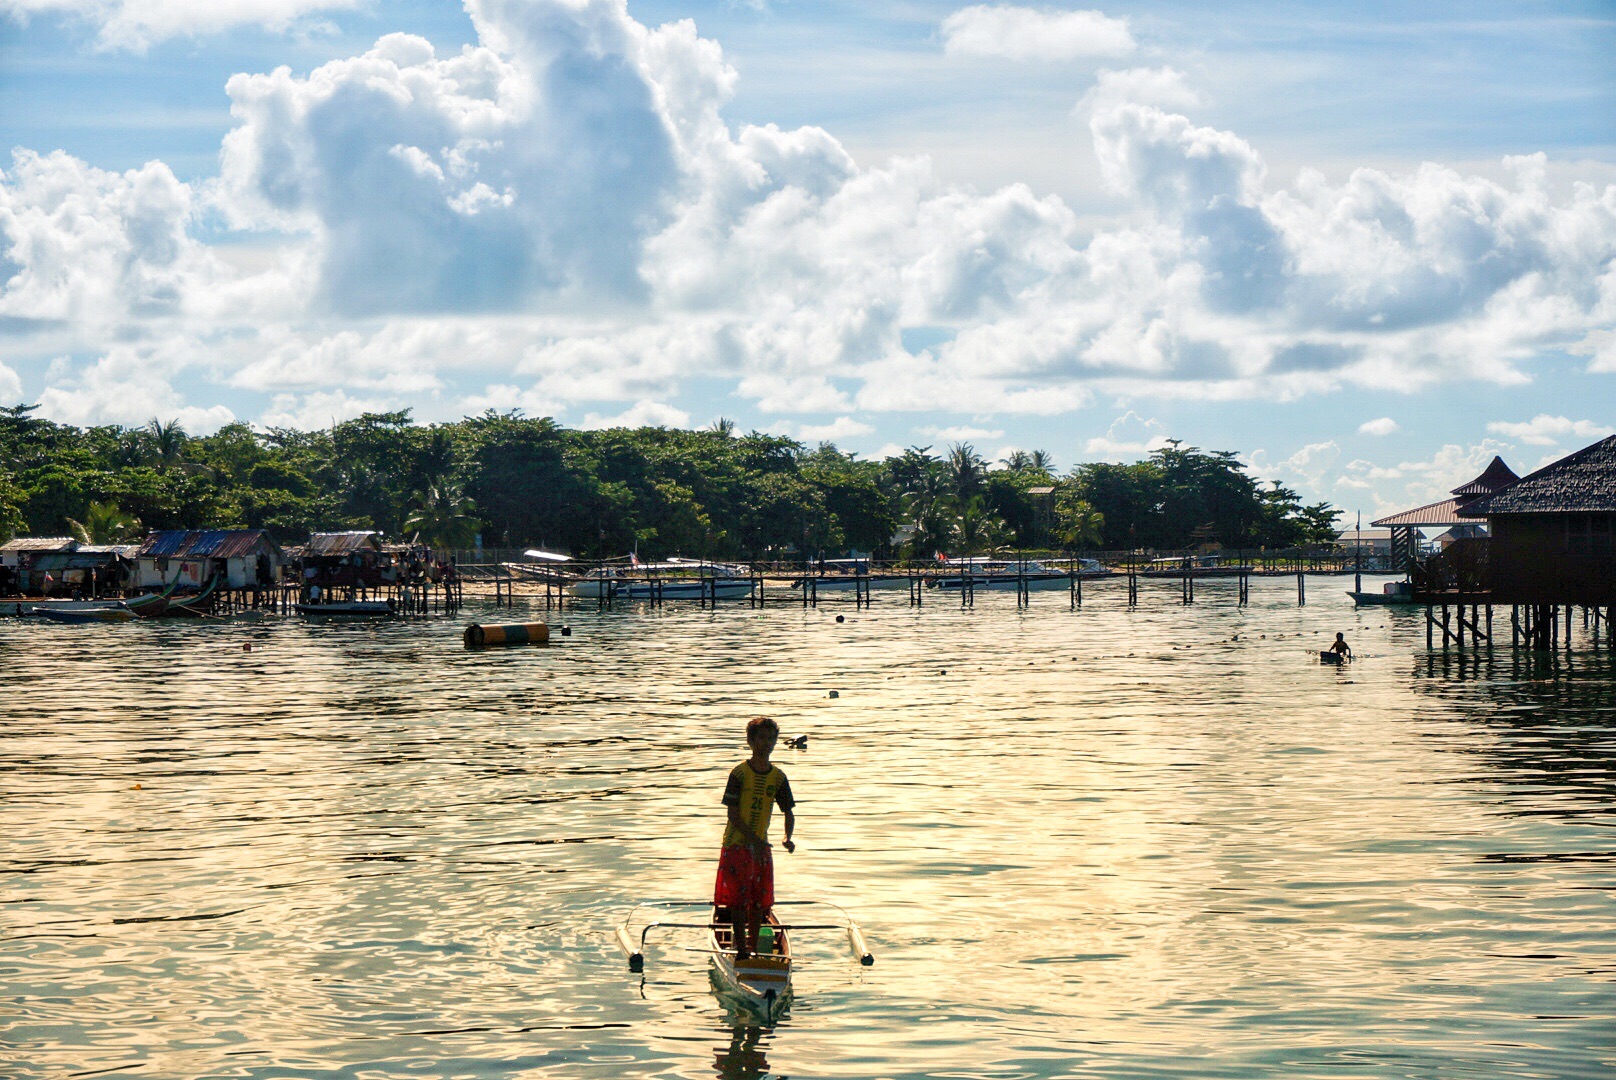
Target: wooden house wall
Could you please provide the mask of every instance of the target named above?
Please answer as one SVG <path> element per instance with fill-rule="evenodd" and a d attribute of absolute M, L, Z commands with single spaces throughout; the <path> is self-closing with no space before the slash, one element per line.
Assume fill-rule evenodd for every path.
<path fill-rule="evenodd" d="M 1492 601 L 1501 604 L 1546 604 L 1596 606 L 1616 604 L 1616 513 L 1556 513 L 1529 515 L 1502 515 L 1490 518 L 1492 535 L 1488 556 Z"/>

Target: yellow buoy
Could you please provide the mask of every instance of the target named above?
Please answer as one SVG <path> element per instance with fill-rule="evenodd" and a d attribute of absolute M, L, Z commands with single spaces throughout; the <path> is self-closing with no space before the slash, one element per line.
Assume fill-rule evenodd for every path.
<path fill-rule="evenodd" d="M 484 626 L 476 624 L 469 625 L 464 632 L 464 643 L 467 648 L 482 648 L 488 646 L 514 644 L 547 644 L 549 639 L 549 626 L 544 623 L 520 623 Z"/>

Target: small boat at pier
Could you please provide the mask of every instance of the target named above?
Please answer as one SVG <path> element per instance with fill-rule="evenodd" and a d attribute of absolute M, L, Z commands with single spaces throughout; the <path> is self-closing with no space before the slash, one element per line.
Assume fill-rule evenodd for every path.
<path fill-rule="evenodd" d="M 867 560 L 825 560 L 818 564 L 818 572 L 803 575 L 792 580 L 792 589 L 804 589 L 811 583 L 816 592 L 905 589 L 910 587 L 912 576 L 900 571 L 871 572 Z"/>
<path fill-rule="evenodd" d="M 1399 581 L 1385 583 L 1381 593 L 1364 591 L 1346 590 L 1357 606 L 1379 606 L 1412 605 L 1417 603 L 1412 594 L 1412 581 Z"/>
<path fill-rule="evenodd" d="M 89 606 L 91 602 L 85 602 L 86 606 L 70 608 L 62 606 L 35 606 L 28 609 L 26 615 L 56 622 L 75 624 L 126 622 L 137 617 L 120 603 L 115 606 Z"/>

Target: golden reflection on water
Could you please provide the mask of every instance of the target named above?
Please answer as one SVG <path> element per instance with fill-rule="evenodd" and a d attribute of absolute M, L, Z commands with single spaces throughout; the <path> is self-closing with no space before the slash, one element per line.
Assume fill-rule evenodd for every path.
<path fill-rule="evenodd" d="M 568 612 L 575 634 L 554 648 L 464 652 L 457 623 L 322 628 L 278 619 L 249 624 L 64 627 L 0 621 L 0 827 L 4 828 L 0 1045 L 5 1075 L 30 1078 L 117 1068 L 148 1076 L 1273 1076 L 1599 1076 L 1608 1066 L 1616 908 L 1608 889 L 1615 704 L 1610 653 L 1426 655 L 1418 613 L 1352 610 L 1321 578 L 1298 609 L 1293 586 L 1257 582 L 1249 609 L 1212 586 L 1190 608 L 1150 591 L 1137 611 L 1095 586 L 1078 613 L 1049 593 L 1023 613 L 1004 595 L 958 604 L 796 607 Z M 810 745 L 776 754 L 800 798 L 798 853 L 776 852 L 781 897 L 833 900 L 856 914 L 878 957 L 873 969 L 851 963 L 840 938 L 800 939 L 796 1002 L 772 1031 L 727 1013 L 711 993 L 698 940 L 670 935 L 630 977 L 609 931 L 639 900 L 707 896 L 722 816 L 717 800 L 747 717 L 765 711 Z M 1320 667 L 1315 650 L 1344 629 L 1360 658 L 1342 670 Z"/>

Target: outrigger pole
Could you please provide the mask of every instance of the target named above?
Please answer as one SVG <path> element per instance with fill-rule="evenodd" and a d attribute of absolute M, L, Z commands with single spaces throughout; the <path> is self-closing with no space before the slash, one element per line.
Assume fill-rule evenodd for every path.
<path fill-rule="evenodd" d="M 648 936 L 653 929 L 683 929 L 716 930 L 728 928 L 726 924 L 657 921 L 646 924 L 639 933 L 638 949 L 630 932 L 630 921 L 615 928 L 615 937 L 620 947 L 627 956 L 630 971 L 637 972 L 644 971 L 644 952 Z M 810 924 L 806 923 L 780 924 L 774 928 L 780 931 L 805 930 L 841 930 L 846 933 L 852 953 L 863 966 L 872 966 L 874 961 L 861 930 L 854 921 L 843 912 L 845 923 L 831 924 Z M 664 904 L 656 906 L 711 906 L 709 901 L 687 901 Z M 831 906 L 836 905 L 813 901 L 782 901 L 776 907 L 789 904 Z"/>

